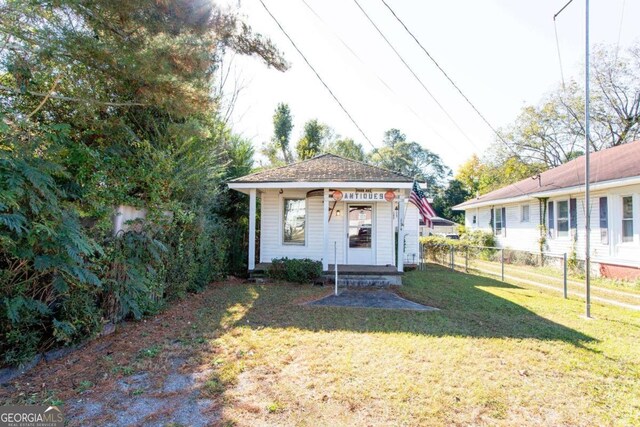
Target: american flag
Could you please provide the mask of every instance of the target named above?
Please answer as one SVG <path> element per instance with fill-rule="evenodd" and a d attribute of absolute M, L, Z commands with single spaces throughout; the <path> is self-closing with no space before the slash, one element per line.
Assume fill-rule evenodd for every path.
<path fill-rule="evenodd" d="M 431 227 L 431 218 L 436 217 L 435 212 L 432 207 L 429 203 L 424 193 L 420 188 L 417 182 L 415 180 L 410 194 L 409 201 L 417 207 L 424 222 L 427 226 Z"/>

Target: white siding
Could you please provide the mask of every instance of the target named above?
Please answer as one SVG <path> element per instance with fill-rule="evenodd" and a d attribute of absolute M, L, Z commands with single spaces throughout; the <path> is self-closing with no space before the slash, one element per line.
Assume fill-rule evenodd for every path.
<path fill-rule="evenodd" d="M 306 190 L 284 190 L 283 194 L 279 194 L 279 190 L 264 190 L 260 195 L 261 222 L 260 227 L 260 262 L 270 262 L 274 258 L 286 257 L 293 258 L 308 258 L 322 261 L 323 251 L 323 197 L 307 198 L 306 240 L 305 245 L 290 245 L 282 243 L 283 198 L 306 198 Z M 395 237 L 393 203 L 376 202 L 373 209 L 375 230 L 374 243 L 374 262 L 378 265 L 395 265 Z M 328 261 L 331 265 L 335 262 L 334 251 L 334 243 L 337 243 L 337 255 L 338 263 L 346 263 L 347 239 L 346 219 L 348 214 L 346 202 L 338 202 L 329 223 L 329 246 Z M 418 227 L 417 210 L 412 204 L 405 204 L 406 210 L 405 225 L 407 234 L 405 258 L 410 262 L 414 253 L 417 254 L 418 246 Z M 331 208 L 334 202 L 329 203 Z M 337 215 L 339 209 L 341 214 Z"/>
<path fill-rule="evenodd" d="M 591 192 L 591 249 L 592 259 L 597 262 L 634 266 L 640 266 L 640 184 Z M 492 206 L 496 209 L 506 207 L 506 233 L 496 238 L 500 247 L 533 251 L 538 251 L 540 215 L 544 213 L 544 207 L 540 205 L 537 199 L 530 199 L 530 221 L 520 222 L 520 204 L 504 204 Z M 571 254 L 574 250 L 578 259 L 585 260 L 585 205 L 584 193 L 578 192 L 549 198 L 548 202 L 556 202 L 576 198 L 577 218 L 577 240 L 570 235 L 566 237 L 557 237 L 557 225 L 552 236 L 546 235 L 546 252 Z M 492 207 L 482 207 L 465 210 L 465 226 L 472 230 L 493 231 L 490 222 L 490 211 Z M 622 196 L 633 196 L 633 213 L 634 241 L 622 243 Z M 608 222 L 609 244 L 602 244 L 600 234 L 599 201 L 600 197 L 607 197 L 608 209 Z M 472 216 L 477 215 L 477 224 L 472 224 Z M 554 210 L 554 221 L 557 221 L 557 205 Z M 544 221 L 549 230 L 548 213 Z M 570 229 L 574 228 L 572 223 Z"/>
<path fill-rule="evenodd" d="M 405 233 L 405 246 L 404 257 L 405 263 L 412 263 L 416 262 L 418 258 L 419 241 L 419 213 L 417 207 L 411 203 L 406 203 L 405 206 L 406 212 L 404 221 Z"/>
<path fill-rule="evenodd" d="M 395 232 L 393 228 L 393 203 L 383 203 L 381 202 L 376 204 L 375 208 L 376 220 L 375 226 L 376 228 L 376 234 L 375 238 L 376 244 L 376 265 L 394 265 L 394 246 Z"/>
<path fill-rule="evenodd" d="M 283 244 L 282 233 L 283 198 L 303 198 L 307 195 L 305 191 L 286 190 L 281 196 L 277 190 L 271 190 L 261 193 L 260 257 L 260 262 L 270 262 L 274 258 L 286 257 L 293 258 L 308 258 L 316 260 L 322 260 L 323 230 L 322 226 L 323 218 L 323 197 L 317 197 L 307 198 L 307 215 L 305 235 L 306 239 L 305 245 L 297 245 Z"/>
<path fill-rule="evenodd" d="M 333 265 L 335 260 L 334 251 L 334 244 L 337 248 L 337 256 L 338 264 L 342 264 L 346 263 L 345 255 L 346 243 L 346 222 L 347 212 L 345 203 L 341 202 L 337 202 L 329 223 L 329 263 Z M 333 207 L 333 201 L 331 201 L 329 206 Z M 336 215 L 338 210 L 340 211 L 340 216 Z"/>

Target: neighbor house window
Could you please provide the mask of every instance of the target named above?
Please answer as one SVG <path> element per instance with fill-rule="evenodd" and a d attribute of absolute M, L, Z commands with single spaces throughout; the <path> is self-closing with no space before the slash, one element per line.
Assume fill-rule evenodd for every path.
<path fill-rule="evenodd" d="M 283 242 L 286 244 L 290 244 L 305 245 L 305 228 L 306 212 L 305 199 L 284 199 L 283 232 Z"/>
<path fill-rule="evenodd" d="M 633 200 L 631 196 L 626 196 L 622 198 L 622 242 L 633 242 Z"/>
<path fill-rule="evenodd" d="M 477 222 L 477 217 L 478 216 L 474 215 L 472 217 L 472 224 L 474 224 L 474 226 Z"/>
<path fill-rule="evenodd" d="M 609 244 L 608 229 L 608 204 L 607 197 L 599 197 L 599 213 L 600 227 L 601 243 L 607 245 L 605 244 Z"/>
<path fill-rule="evenodd" d="M 498 208 L 499 209 L 495 209 L 495 233 L 496 235 L 500 235 L 502 234 L 503 222 L 503 210 Z"/>
<path fill-rule="evenodd" d="M 557 237 L 565 237 L 569 235 L 569 205 L 568 201 L 557 201 Z"/>
<path fill-rule="evenodd" d="M 529 222 L 530 220 L 530 206 L 528 205 L 522 205 L 521 208 L 521 222 Z"/>

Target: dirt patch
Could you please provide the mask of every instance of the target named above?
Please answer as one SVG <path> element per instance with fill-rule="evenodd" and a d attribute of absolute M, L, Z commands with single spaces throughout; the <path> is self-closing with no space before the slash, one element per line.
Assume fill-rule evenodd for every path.
<path fill-rule="evenodd" d="M 199 321 L 207 315 L 213 299 L 213 295 L 220 284 L 212 284 L 208 289 L 175 304 L 162 313 L 136 322 L 127 322 L 120 325 L 115 333 L 91 341 L 82 349 L 54 361 L 43 360 L 31 370 L 0 388 L 0 403 L 35 403 L 64 404 L 64 411 L 71 425 L 127 425 L 145 423 L 158 419 L 184 425 L 210 425 L 218 419 L 217 402 L 200 394 L 200 389 L 210 373 L 210 368 L 200 355 L 214 353 Z M 241 285 L 240 280 L 230 280 L 225 285 Z"/>

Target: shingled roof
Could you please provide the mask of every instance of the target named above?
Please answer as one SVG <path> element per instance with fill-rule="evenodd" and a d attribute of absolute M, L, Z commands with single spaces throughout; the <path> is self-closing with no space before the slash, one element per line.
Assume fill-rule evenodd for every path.
<path fill-rule="evenodd" d="M 288 182 L 390 182 L 405 183 L 414 181 L 411 177 L 361 162 L 345 158 L 332 154 L 322 154 L 307 160 L 280 167 L 270 169 L 237 178 L 230 182 L 235 183 L 265 183 Z"/>
<path fill-rule="evenodd" d="M 585 156 L 581 156 L 560 166 L 541 173 L 539 177 L 528 178 L 457 205 L 454 209 L 461 210 L 491 201 L 500 201 L 523 196 L 535 196 L 546 192 L 585 185 Z M 596 152 L 590 154 L 590 183 L 600 183 L 620 179 L 635 177 L 640 177 L 640 140 L 625 144 Z"/>

